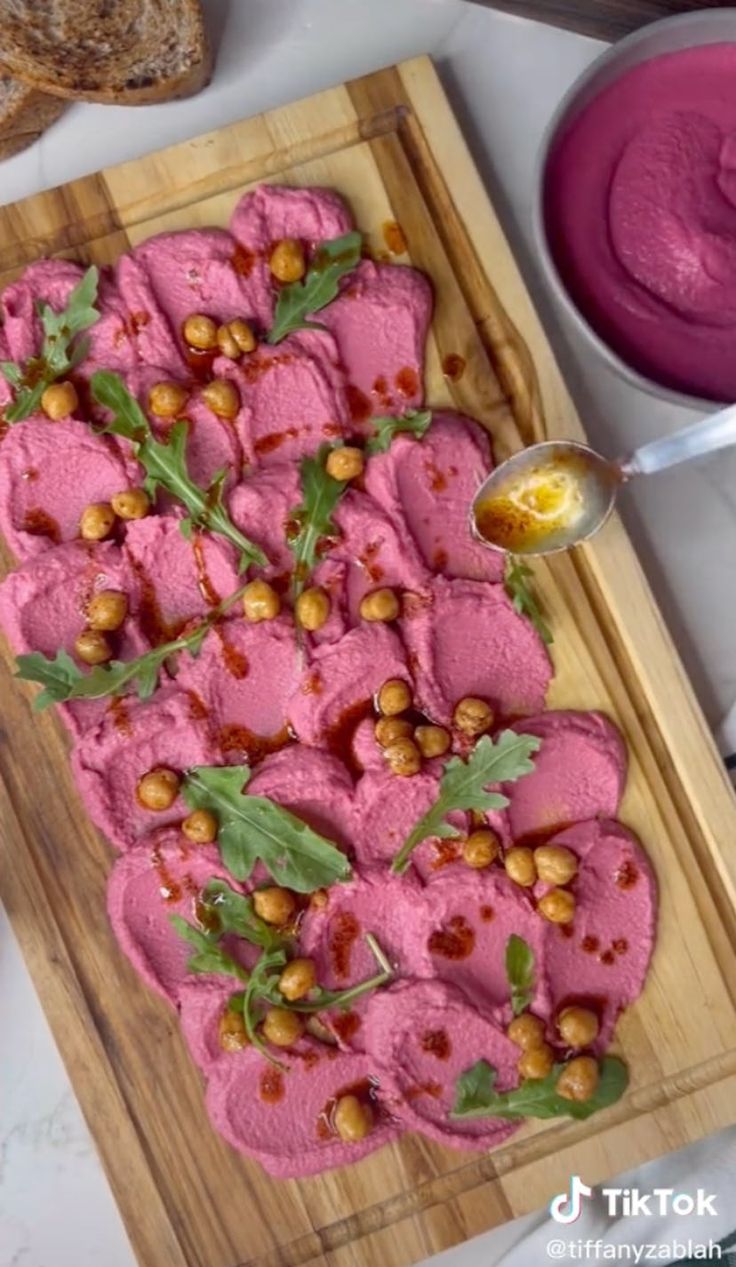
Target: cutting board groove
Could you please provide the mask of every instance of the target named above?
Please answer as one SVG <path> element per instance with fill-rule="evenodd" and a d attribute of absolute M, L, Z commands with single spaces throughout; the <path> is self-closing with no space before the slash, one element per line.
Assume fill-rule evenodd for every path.
<path fill-rule="evenodd" d="M 112 1184 L 139 1261 L 149 1267 L 402 1267 L 544 1202 L 576 1171 L 590 1183 L 706 1134 L 736 1117 L 736 854 L 736 805 L 703 720 L 621 525 L 616 521 L 587 549 L 537 568 L 538 586 L 556 634 L 552 707 L 602 708 L 620 722 L 633 762 L 622 818 L 642 836 L 660 877 L 662 904 L 658 947 L 644 996 L 619 1024 L 617 1045 L 632 1066 L 632 1091 L 610 1111 L 581 1124 L 540 1123 L 489 1156 L 455 1154 L 415 1136 L 338 1173 L 278 1184 L 226 1147 L 207 1125 L 200 1080 L 183 1046 L 174 1015 L 145 989 L 115 947 L 104 912 L 104 888 L 112 853 L 86 820 L 67 769 L 66 744 L 59 723 L 48 714 L 31 719 L 28 690 L 10 682 L 11 658 L 3 653 L 0 811 L 4 824 L 0 889 Z M 428 272 L 436 288 L 436 311 L 428 352 L 428 400 L 466 410 L 490 428 L 499 457 L 538 437 L 583 433 L 512 256 L 430 63 L 419 58 L 0 210 L 0 284 L 44 251 L 104 263 L 156 231 L 225 222 L 238 195 L 261 178 L 332 186 L 348 198 L 374 250 L 383 250 L 382 224 L 395 218 L 407 237 L 410 261 Z M 444 379 L 440 362 L 449 351 L 463 354 L 468 368 L 458 383 Z"/>

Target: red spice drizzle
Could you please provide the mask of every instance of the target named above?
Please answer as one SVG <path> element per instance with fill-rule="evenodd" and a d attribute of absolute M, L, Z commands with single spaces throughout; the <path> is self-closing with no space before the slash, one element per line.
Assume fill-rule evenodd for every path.
<path fill-rule="evenodd" d="M 444 491 L 447 487 L 447 476 L 432 462 L 428 460 L 425 464 L 425 469 L 429 478 L 431 491 L 438 493 Z"/>
<path fill-rule="evenodd" d="M 600 957 L 600 962 L 607 966 L 613 965 L 615 958 L 614 953 L 612 949 L 608 949 L 602 953 Z"/>
<path fill-rule="evenodd" d="M 444 359 L 442 363 L 443 375 L 452 381 L 458 381 L 462 376 L 466 367 L 466 359 L 457 353 L 450 353 Z"/>
<path fill-rule="evenodd" d="M 274 432 L 258 437 L 253 444 L 254 452 L 259 455 L 269 454 L 275 451 L 288 439 L 294 439 L 298 437 L 300 431 L 295 427 L 290 427 L 280 432 Z"/>
<path fill-rule="evenodd" d="M 353 945 L 360 934 L 361 928 L 360 923 L 352 912 L 343 911 L 337 913 L 331 924 L 329 946 L 330 959 L 332 970 L 336 978 L 345 980 L 348 976 L 350 971 L 350 964 Z"/>
<path fill-rule="evenodd" d="M 353 384 L 348 383 L 346 387 L 346 393 L 348 406 L 351 417 L 353 421 L 358 422 L 367 420 L 372 415 L 372 407 L 369 399 L 362 390 Z"/>
<path fill-rule="evenodd" d="M 183 896 L 182 887 L 168 869 L 163 857 L 160 845 L 156 843 L 152 846 L 151 855 L 151 863 L 157 874 L 159 882 L 161 896 L 164 901 L 170 903 L 175 903 L 181 900 Z"/>
<path fill-rule="evenodd" d="M 214 361 L 220 353 L 218 347 L 211 349 L 199 349 L 184 343 L 184 356 L 195 380 L 200 381 L 205 381 L 211 378 Z"/>
<path fill-rule="evenodd" d="M 375 561 L 381 549 L 380 542 L 370 542 L 366 547 L 362 554 L 358 556 L 358 561 L 364 569 L 367 575 L 372 582 L 377 583 L 384 577 L 384 568 Z"/>
<path fill-rule="evenodd" d="M 495 916 L 495 912 L 492 906 L 483 904 L 481 906 L 479 911 L 482 922 L 487 923 L 491 922 Z"/>
<path fill-rule="evenodd" d="M 615 953 L 619 955 L 625 954 L 628 950 L 628 941 L 624 938 L 618 938 L 612 944 L 612 948 Z"/>
<path fill-rule="evenodd" d="M 361 1020 L 359 1014 L 349 1011 L 344 1013 L 340 1013 L 331 1018 L 330 1023 L 332 1029 L 337 1036 L 344 1043 L 348 1044 L 361 1027 Z"/>
<path fill-rule="evenodd" d="M 197 692 L 192 689 L 188 689 L 186 693 L 189 701 L 189 715 L 192 720 L 205 720 L 209 715 L 209 709 Z"/>
<path fill-rule="evenodd" d="M 307 675 L 301 686 L 301 692 L 306 695 L 318 695 L 322 693 L 324 686 L 322 677 L 318 670 L 311 670 Z"/>
<path fill-rule="evenodd" d="M 595 953 L 598 951 L 600 944 L 599 938 L 591 935 L 586 935 L 581 942 L 581 947 L 584 952 L 591 954 Z"/>
<path fill-rule="evenodd" d="M 107 710 L 111 717 L 115 728 L 125 737 L 129 737 L 133 734 L 133 729 L 128 710 L 127 702 L 125 698 L 120 696 L 113 696 L 110 701 Z"/>
<path fill-rule="evenodd" d="M 227 670 L 235 678 L 242 681 L 249 673 L 249 664 L 246 655 L 229 641 L 222 626 L 215 624 L 213 628 L 220 642 L 222 660 Z"/>
<path fill-rule="evenodd" d="M 269 1067 L 261 1072 L 259 1090 L 260 1097 L 265 1103 L 274 1104 L 281 1100 L 284 1095 L 284 1081 L 281 1071 L 273 1067 Z"/>
<path fill-rule="evenodd" d="M 428 950 L 432 953 L 451 960 L 460 960 L 468 958 L 472 954 L 475 944 L 475 934 L 473 929 L 466 919 L 461 914 L 452 917 L 445 926 L 435 930 L 430 936 L 428 943 Z"/>
<path fill-rule="evenodd" d="M 197 532 L 192 537 L 192 547 L 199 591 L 206 602 L 211 606 L 217 606 L 221 600 L 221 596 L 215 588 L 208 574 L 204 552 L 204 541 L 201 533 Z"/>
<path fill-rule="evenodd" d="M 439 1098 L 442 1093 L 442 1089 L 439 1083 L 432 1081 L 428 1081 L 424 1083 L 407 1088 L 404 1093 L 404 1098 L 408 1103 L 422 1096 L 427 1095 L 433 1098 Z"/>
<path fill-rule="evenodd" d="M 448 1060 L 452 1050 L 451 1042 L 446 1031 L 442 1029 L 425 1031 L 420 1040 L 420 1044 L 422 1051 L 433 1055 L 439 1060 L 443 1061 Z"/>
<path fill-rule="evenodd" d="M 416 371 L 413 367 L 406 366 L 399 370 L 395 377 L 396 386 L 401 395 L 410 398 L 416 396 L 419 391 L 419 379 Z"/>
<path fill-rule="evenodd" d="M 629 858 L 623 861 L 615 876 L 615 882 L 620 889 L 630 889 L 637 883 L 639 876 L 639 872 L 632 859 Z"/>
<path fill-rule="evenodd" d="M 399 223 L 395 220 L 385 221 L 382 227 L 383 238 L 391 254 L 398 255 L 406 253 L 407 249 L 407 242 L 403 231 Z"/>
<path fill-rule="evenodd" d="M 131 558 L 131 564 L 138 580 L 140 589 L 139 620 L 143 632 L 152 645 L 156 646 L 178 637 L 185 625 L 187 620 L 165 621 L 153 583 L 142 563 Z"/>
<path fill-rule="evenodd" d="M 22 522 L 22 530 L 33 536 L 46 536 L 55 544 L 59 544 L 61 540 L 61 532 L 58 522 L 42 508 L 34 507 L 27 509 Z"/>
<path fill-rule="evenodd" d="M 356 730 L 360 723 L 373 714 L 373 700 L 360 700 L 343 710 L 334 723 L 326 729 L 324 739 L 325 745 L 330 752 L 342 760 L 353 774 L 360 773 L 360 768 L 352 749 L 352 741 Z"/>
<path fill-rule="evenodd" d="M 248 277 L 252 271 L 258 258 L 256 253 L 238 242 L 231 258 L 231 265 L 235 273 L 244 277 Z"/>
<path fill-rule="evenodd" d="M 446 839 L 438 839 L 432 843 L 435 855 L 431 863 L 431 870 L 438 870 L 458 860 L 460 854 L 458 842 L 450 838 Z"/>
<path fill-rule="evenodd" d="M 287 726 L 272 736 L 260 736 L 255 734 L 246 727 L 238 724 L 229 724 L 220 728 L 217 739 L 223 753 L 237 752 L 243 754 L 253 766 L 269 754 L 279 751 L 292 741 Z"/>

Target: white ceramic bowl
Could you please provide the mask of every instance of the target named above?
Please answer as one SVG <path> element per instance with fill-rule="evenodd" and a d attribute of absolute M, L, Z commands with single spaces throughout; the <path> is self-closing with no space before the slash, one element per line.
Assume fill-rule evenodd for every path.
<path fill-rule="evenodd" d="M 642 390 L 678 405 L 709 412 L 721 402 L 701 398 L 671 389 L 641 374 L 625 362 L 597 333 L 572 298 L 552 256 L 545 223 L 544 194 L 548 159 L 557 139 L 584 108 L 607 87 L 624 73 L 643 62 L 664 54 L 709 44 L 736 42 L 736 7 L 729 7 L 685 13 L 653 23 L 626 37 L 596 59 L 564 96 L 545 133 L 538 158 L 536 177 L 536 194 L 533 212 L 535 242 L 548 281 L 555 295 L 582 336 L 620 376 Z"/>

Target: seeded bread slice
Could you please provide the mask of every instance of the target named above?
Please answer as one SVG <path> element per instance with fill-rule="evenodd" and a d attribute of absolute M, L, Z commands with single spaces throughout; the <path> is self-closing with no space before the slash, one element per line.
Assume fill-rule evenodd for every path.
<path fill-rule="evenodd" d="M 116 104 L 146 104 L 192 95 L 205 86 L 211 74 L 212 60 L 199 0 L 0 0 L 0 68 L 38 90 L 62 97 Z"/>
<path fill-rule="evenodd" d="M 0 74 L 0 159 L 8 158 L 34 143 L 48 126 L 66 109 L 66 101 L 43 93 L 7 75 Z"/>

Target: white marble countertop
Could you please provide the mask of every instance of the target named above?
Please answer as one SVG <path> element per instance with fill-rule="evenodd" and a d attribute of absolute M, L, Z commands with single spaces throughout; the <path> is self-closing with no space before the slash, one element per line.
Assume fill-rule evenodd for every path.
<path fill-rule="evenodd" d="M 532 254 L 530 224 L 534 157 L 543 128 L 562 92 L 602 47 L 597 42 L 453 0 L 205 0 L 220 47 L 215 79 L 207 91 L 195 100 L 136 110 L 75 105 L 35 148 L 3 164 L 0 197 L 3 203 L 237 119 L 419 52 L 431 51 L 549 326 L 592 439 L 613 453 L 686 422 L 690 415 L 630 389 L 588 352 L 550 304 Z M 134 1267 L 131 1250 L 81 1114 L 5 917 L 0 922 L 0 1267 Z M 709 719 L 714 725 L 736 696 L 736 656 L 733 647 L 736 552 L 733 547 L 736 503 L 736 454 L 731 452 L 684 472 L 665 474 L 648 484 L 641 502 L 623 506 L 630 531 Z M 494 1264 L 506 1237 L 502 1231 L 482 1238 L 463 1252 L 442 1257 L 443 1266 Z"/>

